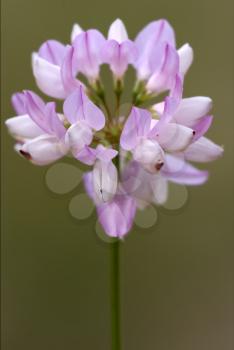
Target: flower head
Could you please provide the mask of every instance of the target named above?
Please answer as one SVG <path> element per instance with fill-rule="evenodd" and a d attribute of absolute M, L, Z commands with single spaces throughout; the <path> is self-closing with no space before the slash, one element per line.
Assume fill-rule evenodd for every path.
<path fill-rule="evenodd" d="M 55 40 L 47 40 L 32 56 L 33 75 L 40 90 L 50 97 L 63 100 L 63 109 L 57 112 L 55 102 L 45 102 L 33 92 L 27 90 L 12 96 L 12 103 L 17 116 L 6 120 L 6 125 L 10 133 L 17 141 L 15 148 L 17 152 L 36 165 L 47 165 L 69 154 L 73 156 L 75 162 L 80 162 L 92 168 L 84 176 L 84 182 L 87 193 L 96 205 L 99 220 L 108 236 L 123 238 L 132 227 L 137 208 L 141 210 L 151 203 L 161 205 L 166 202 L 168 194 L 168 182 L 193 186 L 203 184 L 208 178 L 208 172 L 197 168 L 189 162 L 207 162 L 215 160 L 222 155 L 223 149 L 205 136 L 214 119 L 210 112 L 212 105 L 212 99 L 202 96 L 183 98 L 183 85 L 186 74 L 193 60 L 193 50 L 187 43 L 177 50 L 174 30 L 165 19 L 152 22 L 142 29 L 134 40 L 129 39 L 124 23 L 118 18 L 111 25 L 106 37 L 96 29 L 82 29 L 77 23 L 72 27 L 71 42 L 66 45 Z M 124 77 L 129 65 L 133 66 L 136 72 L 136 81 L 132 91 L 131 109 L 120 114 L 120 106 L 124 85 Z M 100 69 L 103 64 L 107 64 L 113 77 L 116 106 L 110 108 L 101 78 Z M 163 93 L 160 103 L 155 104 L 153 99 Z"/>

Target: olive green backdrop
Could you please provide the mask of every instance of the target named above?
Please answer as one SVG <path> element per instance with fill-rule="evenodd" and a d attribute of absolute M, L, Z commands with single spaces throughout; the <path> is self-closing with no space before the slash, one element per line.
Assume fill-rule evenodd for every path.
<path fill-rule="evenodd" d="M 225 153 L 223 158 L 206 167 L 211 171 L 211 178 L 205 186 L 189 189 L 189 200 L 183 210 L 173 212 L 158 210 L 158 223 L 152 229 L 144 230 L 135 227 L 121 247 L 122 263 L 123 330 L 125 350 L 233 350 L 233 196 L 233 25 L 233 0 L 167 0 L 121 1 L 37 0 L 2 0 L 2 120 L 14 115 L 9 101 L 12 93 L 25 88 L 36 89 L 30 66 L 30 54 L 46 39 L 55 38 L 64 42 L 68 41 L 72 24 L 77 21 L 85 28 L 96 27 L 106 32 L 110 23 L 117 17 L 123 18 L 132 37 L 149 21 L 164 17 L 170 21 L 176 30 L 178 46 L 189 41 L 195 51 L 195 61 L 186 79 L 185 96 L 208 95 L 214 99 L 215 121 L 208 135 L 218 143 L 225 145 Z M 3 206 L 2 227 L 2 350 L 61 350 L 110 350 L 109 297 L 109 245 L 98 238 L 94 229 L 96 220 L 94 214 L 89 220 L 77 221 L 71 218 L 67 208 L 70 199 L 79 189 L 62 197 L 51 194 L 45 186 L 45 168 L 35 167 L 20 158 L 12 149 L 13 141 L 8 135 L 3 124 L 2 133 L 2 202 Z"/>

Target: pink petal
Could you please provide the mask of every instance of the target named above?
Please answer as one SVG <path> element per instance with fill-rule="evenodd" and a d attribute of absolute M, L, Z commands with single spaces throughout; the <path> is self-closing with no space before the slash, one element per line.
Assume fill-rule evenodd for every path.
<path fill-rule="evenodd" d="M 175 47 L 175 35 L 173 30 L 169 23 L 165 20 L 159 20 L 150 23 L 140 32 L 136 38 L 135 42 L 139 53 L 139 57 L 135 64 L 138 74 L 139 79 L 145 79 L 149 77 L 149 75 L 153 73 L 150 65 L 150 61 L 158 60 L 158 57 L 161 57 L 161 53 L 162 43 L 166 42 L 173 47 Z"/>
<path fill-rule="evenodd" d="M 202 117 L 198 123 L 193 127 L 194 132 L 195 130 L 195 134 L 193 140 L 194 141 L 196 141 L 197 140 L 207 132 L 211 125 L 213 120 L 213 116 L 204 116 L 206 117 Z"/>
<path fill-rule="evenodd" d="M 105 117 L 101 110 L 90 100 L 84 92 L 83 86 L 81 86 L 73 92 L 65 101 L 63 107 L 65 115 L 71 124 L 75 123 L 78 121 L 82 121 L 86 123 L 90 127 L 96 130 L 99 130 L 103 128 L 105 124 Z"/>
<path fill-rule="evenodd" d="M 120 143 L 122 148 L 126 150 L 130 150 L 134 148 L 138 143 L 139 142 L 141 137 L 147 135 L 150 128 L 151 120 L 151 115 L 148 111 L 139 108 L 133 107 L 127 120 L 124 126 L 120 139 Z"/>
<path fill-rule="evenodd" d="M 164 54 L 164 59 L 162 63 L 161 68 L 152 75 L 149 80 L 147 84 L 147 89 L 151 92 L 160 93 L 167 90 L 171 89 L 173 85 L 175 78 L 176 75 L 179 71 L 179 57 L 176 51 L 173 47 L 168 44 L 165 45 Z"/>
<path fill-rule="evenodd" d="M 65 53 L 65 45 L 64 45 L 59 42 L 55 40 L 49 40 L 44 43 L 43 43 L 39 49 L 38 54 L 40 57 L 53 64 L 54 65 L 61 66 Z"/>
<path fill-rule="evenodd" d="M 170 155 L 167 155 L 165 165 L 162 170 L 162 174 L 169 180 L 175 183 L 187 185 L 200 185 L 207 181 L 208 177 L 208 172 L 197 169 L 188 163 L 180 159 Z M 175 168 L 177 168 L 176 172 Z"/>
<path fill-rule="evenodd" d="M 117 237 L 121 238 L 127 234 L 130 230 L 132 226 L 135 215 L 136 209 L 136 204 L 134 199 L 124 194 L 120 194 L 115 196 L 112 202 L 104 203 L 98 206 L 97 208 L 99 220 L 105 231 L 107 235 L 113 237 Z"/>
<path fill-rule="evenodd" d="M 45 107 L 45 119 L 48 124 L 50 131 L 51 134 L 55 134 L 58 138 L 58 139 L 62 139 L 65 135 L 66 131 L 66 129 L 61 121 L 58 116 L 56 112 L 56 104 L 53 102 L 49 102 L 51 103 L 47 103 Z"/>
<path fill-rule="evenodd" d="M 105 43 L 105 39 L 101 33 L 96 30 L 91 29 L 78 35 L 74 41 L 75 53 L 77 65 L 79 71 L 88 77 L 92 79 L 97 79 L 99 72 L 99 67 L 102 62 L 102 50 Z"/>
<path fill-rule="evenodd" d="M 76 73 L 74 66 L 74 59 L 75 61 L 74 52 L 74 48 L 71 46 L 67 46 L 66 49 L 65 57 L 61 67 L 61 77 L 64 88 L 67 94 L 71 93 L 73 91 L 78 88 L 81 84 L 80 83 L 76 78 Z"/>
<path fill-rule="evenodd" d="M 14 93 L 11 98 L 11 102 L 18 116 L 19 115 L 24 115 L 26 114 L 25 103 L 25 98 L 23 93 Z"/>
<path fill-rule="evenodd" d="M 110 64 L 111 69 L 114 74 L 117 78 L 121 78 L 124 74 L 127 69 L 129 64 L 134 62 L 135 59 L 137 55 L 136 47 L 135 47 L 134 43 L 129 40 L 125 41 L 124 42 L 120 44 L 116 41 L 112 40 L 110 40 L 106 42 L 106 43 L 103 50 L 103 61 L 106 63 Z"/>

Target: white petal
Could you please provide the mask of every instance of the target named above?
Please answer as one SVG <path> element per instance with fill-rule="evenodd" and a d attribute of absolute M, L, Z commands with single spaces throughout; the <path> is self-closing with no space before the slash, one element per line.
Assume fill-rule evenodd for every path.
<path fill-rule="evenodd" d="M 162 149 L 159 144 L 155 141 L 153 140 L 143 139 L 136 147 L 134 150 L 133 155 L 134 159 L 142 165 L 144 169 L 150 172 L 151 173 L 157 173 L 160 169 L 162 166 L 164 162 L 164 153 Z"/>
<path fill-rule="evenodd" d="M 33 53 L 32 58 L 32 63 L 33 73 L 35 77 L 38 86 L 41 90 L 43 92 L 49 96 L 56 98 L 60 98 L 62 99 L 66 97 L 66 92 L 63 85 L 61 77 L 61 70 L 59 66 L 52 64 L 44 59 L 40 57 L 39 57 L 37 53 Z"/>
<path fill-rule="evenodd" d="M 117 189 L 118 177 L 117 170 L 113 163 L 109 162 L 97 161 L 95 164 L 93 172 L 93 184 L 95 193 L 100 202 L 107 202 L 111 200 L 115 194 Z"/>
<path fill-rule="evenodd" d="M 30 139 L 34 138 L 40 135 L 44 134 L 44 131 L 38 127 L 36 123 L 27 115 L 20 115 L 22 116 L 17 116 L 6 120 L 5 123 L 8 129 L 8 130 L 12 136 L 19 140 Z"/>
<path fill-rule="evenodd" d="M 73 43 L 77 35 L 78 35 L 83 32 L 83 29 L 78 25 L 80 24 L 75 23 L 73 26 L 71 34 L 71 43 Z"/>
<path fill-rule="evenodd" d="M 128 40 L 128 35 L 124 24 L 120 19 L 116 19 L 111 25 L 109 29 L 108 35 L 108 39 L 111 40 L 115 40 L 119 43 L 121 43 L 126 40 Z"/>
<path fill-rule="evenodd" d="M 157 140 L 163 149 L 170 152 L 176 152 L 183 151 L 192 141 L 192 139 L 194 135 L 193 130 L 184 126 L 178 124 L 172 123 L 168 123 L 159 131 L 159 135 L 157 136 Z"/>
<path fill-rule="evenodd" d="M 202 137 L 195 142 L 191 144 L 185 152 L 185 158 L 188 160 L 198 162 L 207 162 L 212 161 L 222 156 L 223 152 L 223 148 L 205 137 Z"/>
<path fill-rule="evenodd" d="M 69 127 L 65 136 L 65 142 L 73 152 L 74 156 L 76 156 L 78 152 L 80 152 L 85 146 L 90 144 L 92 141 L 93 134 L 91 128 L 86 124 L 82 122 L 78 122 Z"/>
<path fill-rule="evenodd" d="M 27 141 L 19 150 L 20 153 L 28 159 L 34 164 L 39 165 L 46 165 L 51 163 L 59 159 L 64 156 L 67 152 L 67 147 L 63 143 L 59 142 L 57 138 L 53 136 L 44 134 L 34 139 Z"/>
<path fill-rule="evenodd" d="M 177 51 L 179 55 L 179 67 L 180 73 L 183 77 L 186 74 L 193 61 L 193 51 L 192 47 L 188 44 L 185 44 Z"/>
<path fill-rule="evenodd" d="M 157 204 L 161 205 L 165 203 L 167 199 L 168 195 L 168 183 L 166 179 L 162 176 L 160 175 L 156 175 L 152 178 L 151 183 L 150 183 L 153 195 L 153 201 Z"/>
<path fill-rule="evenodd" d="M 211 98 L 203 96 L 197 96 L 195 97 L 185 98 L 181 100 L 180 104 L 173 117 L 173 118 L 177 123 L 182 124 L 186 126 L 192 127 L 198 122 L 200 118 L 208 114 L 212 107 L 212 102 Z"/>

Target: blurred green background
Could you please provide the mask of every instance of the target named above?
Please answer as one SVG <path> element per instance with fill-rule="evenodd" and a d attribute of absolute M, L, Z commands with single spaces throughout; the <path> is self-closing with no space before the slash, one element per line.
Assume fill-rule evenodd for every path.
<path fill-rule="evenodd" d="M 233 336 L 234 303 L 233 262 L 233 195 L 233 33 L 234 10 L 232 0 L 177 0 L 111 1 L 43 0 L 2 0 L 2 120 L 14 115 L 10 103 L 10 97 L 13 92 L 24 89 L 36 89 L 30 66 L 30 55 L 43 41 L 52 38 L 68 43 L 71 26 L 76 20 L 84 28 L 96 27 L 106 33 L 109 25 L 118 16 L 126 23 L 130 35 L 134 36 L 149 21 L 163 17 L 168 19 L 176 30 L 178 46 L 188 41 L 195 49 L 195 61 L 186 79 L 185 96 L 206 95 L 213 97 L 215 121 L 208 135 L 217 142 L 225 146 L 224 158 L 206 166 L 212 172 L 208 183 L 201 187 L 189 188 L 189 201 L 183 210 L 170 212 L 159 208 L 157 225 L 145 231 L 136 227 L 121 246 L 121 268 L 124 350 L 232 350 L 234 345 Z M 49 192 L 45 185 L 46 168 L 35 167 L 20 158 L 12 149 L 13 141 L 2 126 L 2 292 L 2 350 L 47 350 L 51 349 L 110 350 L 109 285 L 109 245 L 98 238 L 95 232 L 95 214 L 89 220 L 79 221 L 72 219 L 67 209 L 69 201 L 79 188 L 66 195 L 58 196 Z"/>

